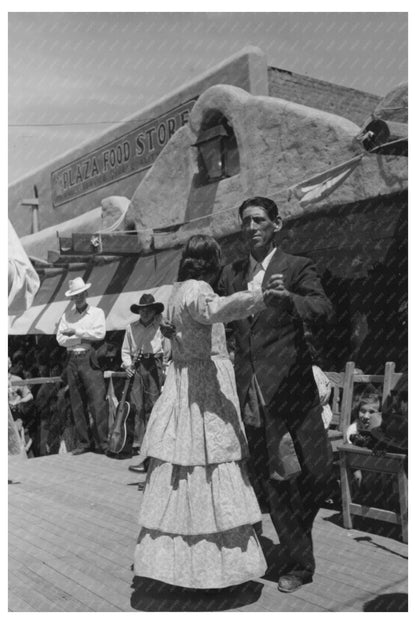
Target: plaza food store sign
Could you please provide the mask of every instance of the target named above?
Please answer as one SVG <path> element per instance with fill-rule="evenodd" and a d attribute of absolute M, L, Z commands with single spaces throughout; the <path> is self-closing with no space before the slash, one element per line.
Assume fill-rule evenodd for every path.
<path fill-rule="evenodd" d="M 176 130 L 188 123 L 189 115 L 196 100 L 196 97 L 163 115 L 158 118 L 144 124 L 111 142 L 52 172 L 51 179 L 53 205 L 56 207 L 90 192 L 150 167 Z"/>

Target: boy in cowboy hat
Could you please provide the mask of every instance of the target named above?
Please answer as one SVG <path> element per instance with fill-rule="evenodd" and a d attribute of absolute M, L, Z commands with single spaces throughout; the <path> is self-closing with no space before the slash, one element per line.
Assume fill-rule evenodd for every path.
<path fill-rule="evenodd" d="M 170 357 L 170 341 L 162 335 L 160 327 L 163 321 L 162 314 L 164 307 L 163 303 L 155 301 L 152 294 L 146 293 L 141 296 L 139 304 L 134 304 L 130 307 L 131 313 L 140 315 L 138 320 L 128 325 L 125 334 L 122 346 L 122 365 L 129 377 L 135 376 L 130 394 L 130 403 L 134 406 L 135 418 L 133 446 L 133 453 L 137 453 L 141 445 L 152 408 L 160 394 L 164 379 L 164 370 Z M 135 472 L 141 472 L 145 469 L 141 465 L 128 467 Z"/>
<path fill-rule="evenodd" d="M 57 334 L 58 345 L 66 347 L 68 354 L 67 372 L 71 406 L 79 442 L 72 454 L 77 455 L 93 450 L 100 453 L 105 453 L 108 446 L 108 412 L 106 398 L 106 391 L 103 373 L 99 365 L 95 351 L 92 347 L 92 343 L 104 339 L 106 333 L 105 318 L 103 310 L 89 305 L 86 300 L 86 292 L 90 287 L 92 283 L 85 283 L 82 277 L 77 277 L 69 281 L 69 289 L 64 294 L 75 304 L 65 311 L 59 323 Z M 89 413 L 92 419 L 92 426 L 90 426 Z"/>

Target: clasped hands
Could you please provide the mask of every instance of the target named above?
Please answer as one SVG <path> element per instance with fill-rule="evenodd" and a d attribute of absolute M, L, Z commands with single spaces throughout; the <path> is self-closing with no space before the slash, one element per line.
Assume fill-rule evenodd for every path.
<path fill-rule="evenodd" d="M 68 337 L 76 335 L 75 334 L 75 330 L 71 328 L 68 328 L 61 331 L 64 336 L 68 336 Z"/>
<path fill-rule="evenodd" d="M 286 288 L 284 284 L 283 274 L 273 274 L 271 276 L 263 289 L 263 295 L 264 301 L 267 306 L 275 307 L 279 307 L 283 302 L 289 301 L 291 294 Z"/>
<path fill-rule="evenodd" d="M 289 301 L 291 294 L 286 288 L 284 284 L 283 274 L 272 274 L 263 290 L 263 298 L 267 306 L 274 307 L 280 307 L 284 302 Z M 163 336 L 170 339 L 174 337 L 176 329 L 174 325 L 165 319 L 164 318 L 160 325 L 160 329 Z"/>

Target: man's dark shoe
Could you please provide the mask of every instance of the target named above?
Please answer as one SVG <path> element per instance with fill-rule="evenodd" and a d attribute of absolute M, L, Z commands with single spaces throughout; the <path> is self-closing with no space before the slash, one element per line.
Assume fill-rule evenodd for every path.
<path fill-rule="evenodd" d="M 90 448 L 86 448 L 81 447 L 77 448 L 72 451 L 72 455 L 77 456 L 75 455 L 80 455 L 86 453 L 91 452 L 91 450 Z"/>
<path fill-rule="evenodd" d="M 279 578 L 278 587 L 279 591 L 286 593 L 291 593 L 299 589 L 302 585 L 306 583 L 311 582 L 311 579 L 306 580 L 293 575 L 284 575 Z"/>
<path fill-rule="evenodd" d="M 128 467 L 129 471 L 131 471 L 137 473 L 145 473 L 146 471 L 145 467 L 141 464 L 137 465 L 132 465 Z"/>

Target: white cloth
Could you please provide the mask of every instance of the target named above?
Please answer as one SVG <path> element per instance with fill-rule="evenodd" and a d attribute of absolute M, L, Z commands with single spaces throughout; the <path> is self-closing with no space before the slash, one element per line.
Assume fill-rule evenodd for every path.
<path fill-rule="evenodd" d="M 333 415 L 331 407 L 329 404 L 332 389 L 330 382 L 328 378 L 319 366 L 313 364 L 312 368 L 315 381 L 318 390 L 320 401 L 322 408 L 322 418 L 324 425 L 325 429 L 328 429 L 332 421 Z"/>
<path fill-rule="evenodd" d="M 8 304 L 9 314 L 19 314 L 28 309 L 31 305 L 40 285 L 40 280 L 24 249 L 16 232 L 9 220 L 8 225 L 8 279 L 9 283 L 8 294 Z"/>
<path fill-rule="evenodd" d="M 86 309 L 81 313 L 78 312 L 74 304 L 69 310 L 65 311 L 59 323 L 57 334 L 57 341 L 59 345 L 70 350 L 81 350 L 88 347 L 90 342 L 98 341 L 104 339 L 106 331 L 104 310 L 88 305 Z M 62 332 L 68 329 L 73 329 L 76 335 L 70 336 L 65 336 Z"/>

